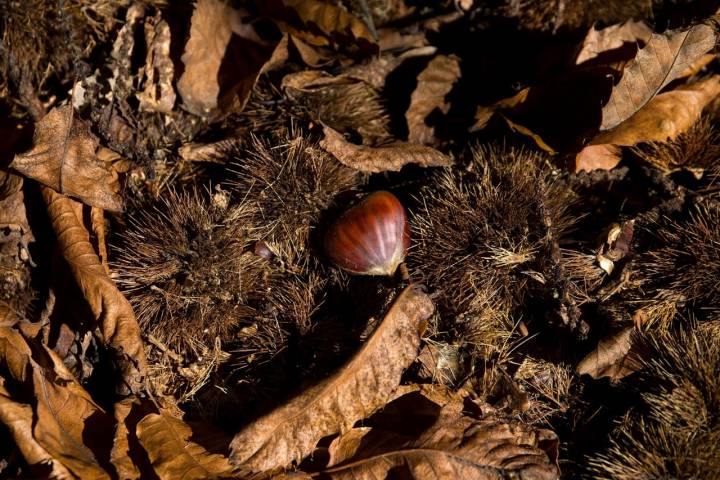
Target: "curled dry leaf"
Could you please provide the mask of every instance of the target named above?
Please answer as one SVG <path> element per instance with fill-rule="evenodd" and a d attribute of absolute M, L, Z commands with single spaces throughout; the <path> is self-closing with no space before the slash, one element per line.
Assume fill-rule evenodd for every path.
<path fill-rule="evenodd" d="M 140 103 L 140 108 L 142 109 L 167 113 L 171 112 L 175 103 L 176 95 L 173 87 L 174 67 L 170 55 L 171 34 L 169 24 L 160 18 L 159 13 L 155 18 L 155 26 L 152 21 L 145 24 L 145 36 L 147 48 L 146 61 L 143 72 L 143 90 L 136 95 Z"/>
<path fill-rule="evenodd" d="M 638 42 L 647 43 L 653 32 L 644 22 L 631 20 L 620 24 L 612 25 L 599 30 L 591 27 L 583 42 L 581 49 L 576 59 L 576 66 L 593 59 L 606 52 L 620 48 L 626 43 L 630 43 L 634 44 Z"/>
<path fill-rule="evenodd" d="M 596 349 L 583 358 L 577 366 L 575 371 L 580 375 L 586 374 L 596 379 L 605 377 L 609 377 L 614 380 L 620 379 L 637 370 L 636 362 L 631 357 L 631 349 L 633 345 L 633 341 L 632 337 L 634 329 L 631 327 L 627 327 L 619 332 L 600 341 Z"/>
<path fill-rule="evenodd" d="M 609 100 L 602 110 L 601 131 L 613 129 L 632 116 L 646 105 L 667 85 L 712 48 L 715 46 L 716 36 L 712 28 L 707 25 L 696 25 L 688 30 L 668 35 L 652 34 L 645 47 L 639 50 L 634 60 L 629 63 L 624 70 L 621 80 L 614 86 Z"/>
<path fill-rule="evenodd" d="M 244 105 L 265 63 L 271 59 L 275 44 L 270 44 L 260 38 L 253 25 L 243 22 L 244 12 L 232 8 L 221 0 L 198 0 L 191 19 L 190 36 L 181 59 L 185 69 L 177 84 L 178 91 L 182 98 L 184 107 L 193 114 L 206 117 L 215 117 L 230 106 L 232 98 L 237 94 Z M 229 61 L 233 68 L 221 69 L 222 64 Z"/>
<path fill-rule="evenodd" d="M 353 429 L 334 440 L 330 447 L 331 459 L 327 469 L 321 472 L 322 478 L 343 479 L 368 479 L 385 478 L 392 474 L 419 480 L 430 480 L 456 478 L 489 479 L 515 478 L 520 479 L 559 479 L 559 471 L 557 467 L 557 436 L 551 431 L 531 428 L 525 425 L 509 423 L 498 418 L 490 417 L 479 419 L 464 414 L 462 401 L 450 401 L 439 409 L 434 422 L 417 436 L 404 432 L 385 430 L 381 424 L 372 428 L 362 427 Z M 423 424 L 412 420 L 413 404 L 404 403 L 402 414 L 409 420 L 398 424 Z M 426 405 L 430 399 L 425 398 L 423 402 L 418 402 L 424 410 L 418 418 L 425 416 L 432 411 Z"/>
<path fill-rule="evenodd" d="M 89 205 L 112 211 L 122 211 L 122 199 L 119 193 L 119 183 L 111 162 L 98 155 L 98 141 L 92 134 L 88 125 L 75 117 L 72 105 L 54 108 L 37 123 L 33 139 L 33 146 L 30 151 L 16 155 L 10 167 L 27 176 L 63 194 L 77 198 Z"/>
<path fill-rule="evenodd" d="M 138 324 L 129 302 L 120 292 L 109 277 L 91 244 L 89 234 L 78 216 L 78 203 L 48 188 L 44 188 L 42 192 L 48 209 L 49 216 L 58 240 L 61 251 L 71 270 L 73 275 L 96 319 L 104 342 L 111 352 L 116 369 L 120 376 L 117 388 L 120 395 L 140 392 L 143 388 L 147 364 Z"/>
<path fill-rule="evenodd" d="M 384 405 L 399 384 L 402 373 L 414 360 L 418 352 L 421 332 L 434 307 L 430 299 L 415 286 L 410 286 L 398 297 L 378 328 L 353 359 L 338 372 L 327 380 L 306 391 L 286 404 L 251 424 L 237 434 L 231 444 L 231 461 L 245 470 L 259 472 L 286 467 L 294 461 L 299 461 L 312 452 L 321 438 L 350 428 L 356 421 L 365 418 Z"/>
<path fill-rule="evenodd" d="M 340 162 L 349 167 L 364 172 L 371 172 L 398 171 L 407 164 L 417 164 L 423 167 L 449 166 L 453 163 L 451 158 L 428 146 L 416 145 L 404 142 L 399 142 L 379 147 L 372 147 L 352 144 L 345 140 L 344 136 L 328 126 L 323 126 L 325 138 L 320 142 L 320 146 L 337 158 Z"/>
<path fill-rule="evenodd" d="M 25 260 L 29 259 L 28 244 L 34 240 L 33 236 L 28 223 L 24 201 L 24 196 L 22 188 L 23 184 L 23 178 L 7 172 L 0 171 L 0 242 L 9 241 L 16 241 L 18 245 L 18 255 L 21 260 Z"/>
<path fill-rule="evenodd" d="M 600 134 L 594 138 L 590 145 L 584 148 L 576 157 L 576 170 L 592 170 L 598 168 L 608 169 L 615 167 L 620 160 L 620 150 L 616 146 L 632 146 L 642 142 L 663 142 L 673 139 L 690 128 L 700 117 L 704 108 L 720 94 L 720 75 L 715 75 L 706 79 L 688 85 L 684 85 L 655 97 L 643 108 L 634 115 L 614 129 Z"/>
<path fill-rule="evenodd" d="M 208 452 L 205 448 L 191 440 L 193 432 L 188 424 L 166 413 L 161 412 L 147 414 L 137 425 L 137 438 L 147 452 L 155 472 L 161 480 L 177 480 L 236 478 L 233 474 L 235 468 L 230 464 L 225 456 Z"/>
<path fill-rule="evenodd" d="M 15 328 L 1 327 L 0 332 L 0 370 L 7 372 L 7 378 L 0 380 L 0 402 L 4 403 L 0 417 L 5 422 L 9 421 L 13 437 L 31 465 L 50 462 L 61 478 L 72 478 L 66 474 L 68 469 L 76 478 L 111 478 L 99 453 L 104 448 L 105 434 L 113 421 L 92 399 L 63 364 L 62 360 L 51 350 L 40 344 L 27 339 Z M 24 393 L 15 397 L 33 399 L 27 404 L 13 403 L 6 394 L 8 390 Z"/>
<path fill-rule="evenodd" d="M 387 76 L 406 60 L 413 57 L 428 56 L 434 54 L 438 48 L 431 46 L 423 46 L 406 51 L 400 55 L 388 54 L 384 54 L 376 58 L 371 59 L 369 62 L 351 67 L 344 72 L 341 76 L 358 79 L 379 90 L 385 86 Z"/>
<path fill-rule="evenodd" d="M 410 104 L 405 115 L 409 131 L 408 139 L 410 143 L 421 144 L 430 144 L 434 142 L 434 128 L 426 124 L 426 118 L 437 109 L 446 115 L 450 106 L 445 100 L 446 95 L 450 92 L 454 83 L 460 76 L 460 66 L 458 58 L 454 56 L 438 55 L 430 61 L 426 68 L 418 75 L 416 88 L 411 95 Z"/>

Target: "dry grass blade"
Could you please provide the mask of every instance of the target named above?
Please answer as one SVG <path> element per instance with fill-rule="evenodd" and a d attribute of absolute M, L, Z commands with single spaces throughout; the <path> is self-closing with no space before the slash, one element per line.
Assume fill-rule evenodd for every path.
<path fill-rule="evenodd" d="M 320 142 L 320 146 L 337 158 L 340 162 L 349 167 L 360 171 L 373 173 L 389 171 L 398 171 L 407 164 L 417 164 L 423 167 L 449 166 L 453 163 L 451 158 L 431 147 L 400 142 L 380 147 L 371 147 L 349 143 L 340 133 L 328 126 L 324 126 L 325 138 Z"/>
<path fill-rule="evenodd" d="M 93 400 L 53 352 L 41 345 L 31 345 L 16 329 L 0 328 L 0 364 L 8 374 L 0 391 L 0 399 L 5 403 L 11 401 L 1 392 L 12 384 L 12 391 L 26 389 L 25 395 L 34 400 L 30 406 L 3 404 L 3 421 L 12 421 L 14 439 L 19 445 L 23 443 L 22 451 L 27 454 L 29 463 L 45 461 L 48 457 L 61 464 L 79 478 L 110 478 L 95 451 L 101 450 L 102 436 L 112 421 Z M 31 409 L 32 426 L 30 431 L 26 430 L 29 426 L 28 409 Z M 63 468 L 57 467 L 58 472 L 65 473 Z"/>
<path fill-rule="evenodd" d="M 548 480 L 560 478 L 555 456 L 547 452 L 556 450 L 557 438 L 552 432 L 510 423 L 491 417 L 478 420 L 462 413 L 462 402 L 452 402 L 443 408 L 434 424 L 415 439 L 408 440 L 391 432 L 382 432 L 371 429 L 358 429 L 347 433 L 352 437 L 349 448 L 355 455 L 354 459 L 323 471 L 323 476 L 337 480 L 370 480 L 397 476 L 415 480 L 465 479 L 490 480 L 511 478 L 522 479 Z"/>
<path fill-rule="evenodd" d="M 231 445 L 231 461 L 245 470 L 253 472 L 260 472 L 289 466 L 293 461 L 299 461 L 312 452 L 320 439 L 328 435 L 349 429 L 355 422 L 368 416 L 386 403 L 393 391 L 399 384 L 402 373 L 416 357 L 425 320 L 432 314 L 434 307 L 430 299 L 416 287 L 410 285 L 397 299 L 373 335 L 351 361 L 332 377 L 303 393 L 278 409 L 252 423 L 236 435 Z"/>
<path fill-rule="evenodd" d="M 120 376 L 117 387 L 118 393 L 125 395 L 143 390 L 147 366 L 140 330 L 131 306 L 109 277 L 91 244 L 88 232 L 79 219 L 76 209 L 81 206 L 72 200 L 48 188 L 44 188 L 42 192 L 47 206 L 50 219 L 57 236 L 61 251 L 75 278 L 99 325 L 103 341 L 109 348 Z"/>
<path fill-rule="evenodd" d="M 639 50 L 634 60 L 625 68 L 622 79 L 614 86 L 609 101 L 603 108 L 600 130 L 605 131 L 616 127 L 629 118 L 650 102 L 667 84 L 676 78 L 695 61 L 715 46 L 716 36 L 712 28 L 707 25 L 697 25 L 686 31 L 675 33 L 669 36 L 653 34 L 645 47 Z"/>
<path fill-rule="evenodd" d="M 92 134 L 88 125 L 75 117 L 72 105 L 54 108 L 37 123 L 31 150 L 15 156 L 10 166 L 22 174 L 62 193 L 79 199 L 89 205 L 112 211 L 122 211 L 122 199 L 119 193 L 118 180 L 110 162 L 98 157 L 98 141 Z"/>
<path fill-rule="evenodd" d="M 434 128 L 426 124 L 427 117 L 436 110 L 447 113 L 450 105 L 445 101 L 445 97 L 450 91 L 454 83 L 460 76 L 460 69 L 459 60 L 453 56 L 439 55 L 430 61 L 426 68 L 418 75 L 416 88 L 411 95 L 410 104 L 405 115 L 409 131 L 408 139 L 410 143 L 421 144 L 431 144 L 434 140 Z"/>
<path fill-rule="evenodd" d="M 154 469 L 161 480 L 177 480 L 235 478 L 232 467 L 225 456 L 217 454 L 212 454 L 198 444 L 189 440 L 194 433 L 186 423 L 165 413 L 150 413 L 137 424 L 137 438 L 148 453 Z"/>

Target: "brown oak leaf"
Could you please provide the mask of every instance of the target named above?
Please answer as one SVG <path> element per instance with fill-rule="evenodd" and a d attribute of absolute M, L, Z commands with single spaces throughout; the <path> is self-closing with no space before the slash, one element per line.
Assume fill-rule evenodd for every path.
<path fill-rule="evenodd" d="M 110 211 L 122 211 L 122 203 L 117 175 L 113 169 L 112 162 L 107 160 L 105 156 L 98 156 L 99 144 L 86 123 L 75 117 L 72 106 L 68 105 L 53 109 L 37 123 L 33 139 L 33 146 L 31 150 L 15 156 L 10 167 L 30 178 L 66 195 L 80 199 L 83 203 Z M 118 157 L 108 157 L 114 161 Z"/>
<path fill-rule="evenodd" d="M 42 192 L 61 251 L 73 275 L 98 323 L 103 341 L 109 348 L 120 376 L 117 386 L 118 393 L 125 395 L 141 391 L 144 387 L 144 381 L 147 365 L 139 327 L 131 306 L 109 277 L 90 241 L 90 237 L 78 214 L 78 203 L 48 188 L 43 188 Z"/>
<path fill-rule="evenodd" d="M 622 78 L 613 88 L 610 98 L 602 110 L 601 132 L 613 129 L 632 116 L 646 105 L 667 85 L 707 52 L 715 46 L 716 36 L 712 28 L 707 25 L 696 25 L 688 30 L 666 35 L 652 34 L 645 47 L 639 50 L 634 60 L 625 67 Z"/>
<path fill-rule="evenodd" d="M 358 353 L 337 373 L 323 382 L 307 390 L 284 405 L 252 423 L 238 433 L 231 443 L 231 461 L 245 470 L 259 472 L 287 467 L 294 461 L 299 461 L 311 453 L 321 438 L 331 434 L 347 430 L 357 421 L 370 415 L 388 401 L 393 391 L 399 384 L 402 373 L 413 361 L 417 355 L 422 331 L 434 308 L 431 300 L 415 286 L 410 286 L 397 298 L 380 325 Z"/>
<path fill-rule="evenodd" d="M 448 112 L 449 106 L 445 99 L 455 82 L 460 76 L 460 66 L 458 58 L 453 56 L 439 55 L 432 59 L 423 71 L 418 75 L 416 88 L 411 95 L 410 104 L 405 114 L 408 126 L 408 139 L 410 143 L 419 144 L 430 144 L 434 142 L 434 127 L 427 125 L 426 120 L 429 115 L 437 110 L 445 114 Z"/>
<path fill-rule="evenodd" d="M 337 158 L 340 162 L 349 167 L 360 171 L 367 172 L 399 171 L 402 167 L 408 164 L 417 164 L 423 167 L 449 166 L 453 163 L 452 159 L 433 148 L 422 145 L 415 145 L 404 142 L 398 142 L 378 147 L 372 147 L 353 144 L 347 141 L 342 134 L 327 126 L 323 126 L 325 138 L 320 142 L 320 146 Z"/>

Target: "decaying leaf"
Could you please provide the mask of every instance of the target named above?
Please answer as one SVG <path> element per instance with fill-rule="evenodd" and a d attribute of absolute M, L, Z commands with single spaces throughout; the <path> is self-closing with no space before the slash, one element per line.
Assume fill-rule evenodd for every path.
<path fill-rule="evenodd" d="M 28 221 L 24 201 L 24 196 L 22 188 L 24 180 L 20 177 L 11 173 L 0 171 L 0 242 L 9 241 L 17 242 L 17 254 L 19 259 L 23 261 L 30 260 L 28 249 L 28 244 L 34 240 Z"/>
<path fill-rule="evenodd" d="M 421 145 L 415 145 L 403 142 L 399 142 L 379 147 L 371 147 L 349 143 L 343 135 L 327 126 L 323 126 L 325 138 L 320 142 L 320 146 L 333 155 L 343 164 L 354 169 L 365 172 L 399 171 L 402 167 L 408 164 L 417 164 L 423 167 L 449 166 L 453 163 L 451 158 L 430 147 Z"/>
<path fill-rule="evenodd" d="M 72 105 L 54 108 L 38 122 L 34 135 L 32 150 L 16 155 L 10 166 L 22 174 L 66 195 L 77 198 L 89 205 L 112 211 L 122 211 L 122 199 L 119 193 L 119 183 L 111 163 L 98 156 L 98 142 L 86 123 L 75 117 Z"/>
<path fill-rule="evenodd" d="M 433 480 L 450 478 L 495 479 L 509 478 L 528 479 L 559 479 L 559 471 L 557 467 L 557 438 L 553 432 L 507 422 L 491 416 L 477 419 L 465 414 L 462 402 L 452 401 L 441 407 L 433 424 L 416 437 L 404 432 L 386 430 L 382 424 L 373 428 L 363 427 L 356 428 L 342 435 L 331 444 L 331 462 L 321 475 L 333 479 L 376 479 L 395 475 L 418 480 Z M 412 413 L 413 405 L 405 403 L 403 415 Z M 424 412 L 423 416 L 427 416 L 432 410 L 423 405 Z M 421 398 L 424 405 L 430 400 Z M 408 420 L 408 424 L 419 423 Z"/>
<path fill-rule="evenodd" d="M 8 375 L 0 389 L 0 402 L 4 402 L 2 420 L 11 422 L 14 437 L 27 457 L 29 463 L 48 463 L 63 477 L 66 468 L 79 478 L 111 478 L 98 452 L 103 451 L 104 435 L 111 424 L 111 420 L 80 385 L 55 353 L 42 345 L 27 340 L 14 328 L 1 327 L 0 332 L 0 364 Z M 33 400 L 28 404 L 12 404 L 6 395 L 11 383 L 13 392 L 25 388 L 25 397 Z"/>
<path fill-rule="evenodd" d="M 159 13 L 155 19 L 156 25 L 149 21 L 145 25 L 145 38 L 147 46 L 146 62 L 143 71 L 143 81 L 144 89 L 136 95 L 140 103 L 141 109 L 170 113 L 175 103 L 176 95 L 173 86 L 174 66 L 170 57 L 171 34 L 169 24 L 160 18 Z"/>
<path fill-rule="evenodd" d="M 643 108 L 614 129 L 600 134 L 594 138 L 590 145 L 584 148 L 576 157 L 576 169 L 589 171 L 598 168 L 608 169 L 615 167 L 620 160 L 620 151 L 616 146 L 633 146 L 639 143 L 652 141 L 663 142 L 673 139 L 690 128 L 700 117 L 704 108 L 720 94 L 720 75 L 716 75 L 689 85 L 684 85 L 655 97 Z"/>
<path fill-rule="evenodd" d="M 611 336 L 600 341 L 596 349 L 583 358 L 577 366 L 576 371 L 579 375 L 583 375 L 587 374 L 596 379 L 605 377 L 609 377 L 614 380 L 620 379 L 635 371 L 637 367 L 630 354 L 633 343 L 633 337 L 634 327 L 628 327 Z"/>
<path fill-rule="evenodd" d="M 378 328 L 353 359 L 337 373 L 323 382 L 307 390 L 286 404 L 252 423 L 237 434 L 231 443 L 231 461 L 245 470 L 260 472 L 288 466 L 291 462 L 300 460 L 312 452 L 320 439 L 328 435 L 349 429 L 356 421 L 365 418 L 384 405 L 399 383 L 402 372 L 410 365 L 417 355 L 424 323 L 434 310 L 431 300 L 416 287 L 410 286 L 398 297 Z"/>
<path fill-rule="evenodd" d="M 583 42 L 582 46 L 575 63 L 579 65 L 595 58 L 605 52 L 620 48 L 626 43 L 630 43 L 634 44 L 638 42 L 647 43 L 653 32 L 644 22 L 631 20 L 620 24 L 612 25 L 599 30 L 591 27 Z"/>
<path fill-rule="evenodd" d="M 182 98 L 184 107 L 193 114 L 206 117 L 213 117 L 230 106 L 232 98 L 237 94 L 243 106 L 264 65 L 272 56 L 275 44 L 262 40 L 252 25 L 244 22 L 244 12 L 233 8 L 221 0 L 199 0 L 192 15 L 189 40 L 186 44 L 182 59 L 185 69 L 177 84 L 178 91 Z M 229 61 L 233 67 L 229 69 L 221 69 L 222 64 Z"/>
<path fill-rule="evenodd" d="M 144 381 L 147 365 L 139 328 L 132 308 L 126 298 L 122 295 L 109 277 L 91 244 L 89 234 L 81 220 L 81 206 L 72 200 L 48 188 L 44 188 L 42 192 L 48 209 L 49 216 L 58 240 L 61 251 L 71 270 L 75 279 L 98 322 L 103 341 L 109 348 L 120 378 L 117 387 L 118 393 L 125 395 L 141 391 L 144 387 Z"/>
<path fill-rule="evenodd" d="M 149 456 L 155 471 L 161 480 L 173 480 L 178 479 L 193 480 L 228 478 L 236 478 L 233 474 L 234 469 L 223 455 L 210 453 L 200 445 L 191 440 L 193 432 L 189 425 L 163 412 L 147 414 L 137 425 L 137 437 Z"/>
<path fill-rule="evenodd" d="M 408 139 L 410 143 L 419 144 L 431 144 L 434 140 L 434 128 L 426 124 L 426 118 L 437 109 L 443 113 L 448 113 L 449 105 L 444 98 L 451 90 L 454 83 L 460 76 L 460 66 L 458 58 L 453 56 L 439 55 L 430 61 L 426 68 L 418 75 L 416 88 L 411 95 L 410 104 L 405 115 L 409 129 Z"/>
<path fill-rule="evenodd" d="M 609 100 L 602 110 L 601 131 L 613 129 L 632 116 L 646 105 L 667 85 L 715 45 L 716 35 L 709 25 L 696 25 L 688 30 L 668 35 L 652 34 L 645 47 L 639 50 L 634 60 L 627 65 L 620 81 L 614 86 Z"/>

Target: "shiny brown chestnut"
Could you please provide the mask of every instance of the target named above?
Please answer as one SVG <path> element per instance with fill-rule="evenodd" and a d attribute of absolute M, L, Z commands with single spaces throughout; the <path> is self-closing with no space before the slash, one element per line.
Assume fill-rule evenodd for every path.
<path fill-rule="evenodd" d="M 342 214 L 326 233 L 324 240 L 324 249 L 330 260 L 345 271 L 360 275 L 393 275 L 399 265 L 403 262 L 410 242 L 409 227 L 405 210 L 401 203 L 393 194 L 386 191 L 378 191 L 369 195 L 358 204 Z"/>

